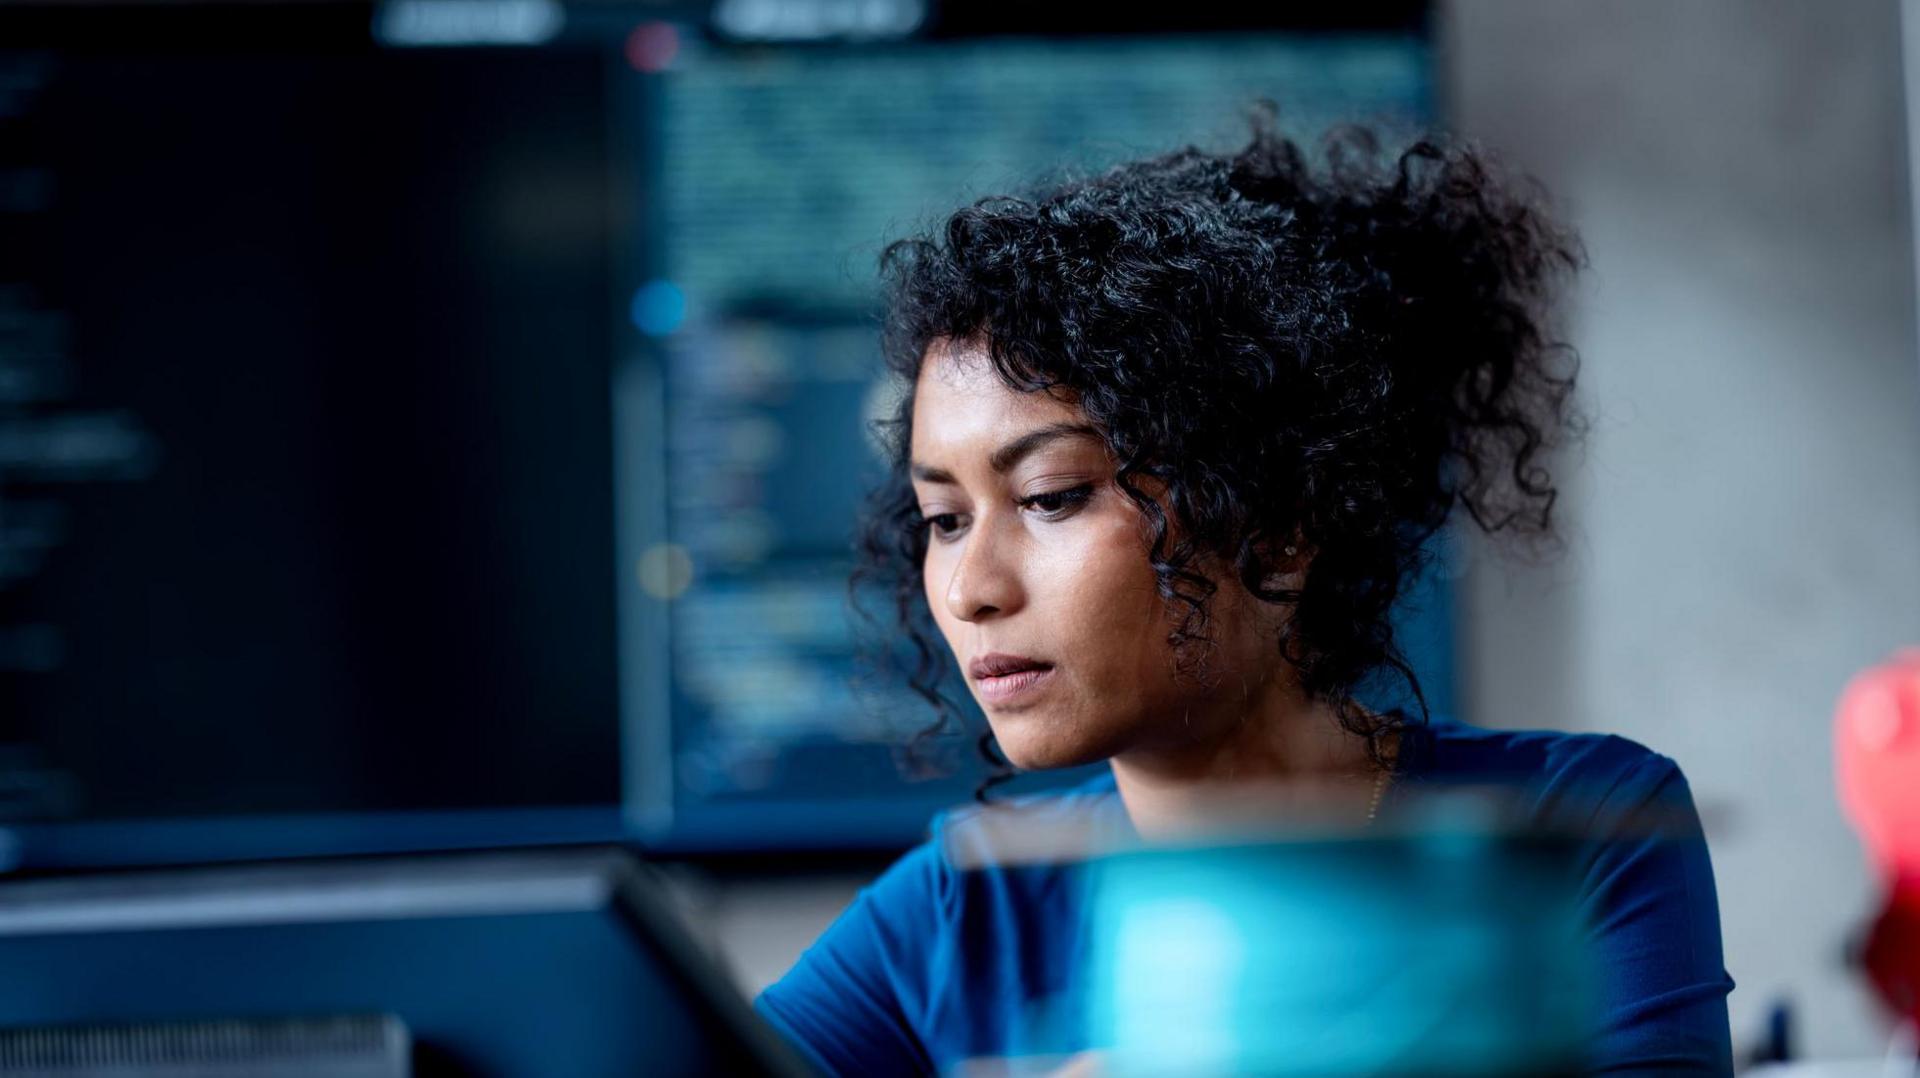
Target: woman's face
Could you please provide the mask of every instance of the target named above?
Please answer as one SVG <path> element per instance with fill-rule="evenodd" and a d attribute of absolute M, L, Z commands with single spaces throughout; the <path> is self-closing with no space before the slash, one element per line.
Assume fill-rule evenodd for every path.
<path fill-rule="evenodd" d="M 1115 463 L 1077 405 L 1043 392 L 1019 392 L 1002 382 L 980 345 L 941 340 L 930 345 L 917 382 L 911 429 L 912 480 L 929 535 L 922 579 L 932 612 L 966 682 L 1011 763 L 1026 769 L 1074 766 L 1137 750 L 1171 749 L 1205 740 L 1245 711 L 1245 703 L 1275 672 L 1271 615 L 1228 576 L 1213 600 L 1208 683 L 1176 675 L 1168 634 L 1178 625 L 1174 608 L 1157 594 L 1145 516 L 1113 482 Z"/>

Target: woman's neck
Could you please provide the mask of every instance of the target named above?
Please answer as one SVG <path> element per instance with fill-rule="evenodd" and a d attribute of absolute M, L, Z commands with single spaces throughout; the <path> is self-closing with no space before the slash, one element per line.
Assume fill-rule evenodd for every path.
<path fill-rule="evenodd" d="M 1203 736 L 1124 752 L 1110 761 L 1121 798 L 1136 831 L 1146 839 L 1188 837 L 1220 828 L 1359 825 L 1367 819 L 1382 777 L 1368 754 L 1365 739 L 1342 728 L 1330 704 L 1278 696 L 1253 702 Z M 1389 738 L 1387 752 L 1397 750 L 1397 739 Z"/>

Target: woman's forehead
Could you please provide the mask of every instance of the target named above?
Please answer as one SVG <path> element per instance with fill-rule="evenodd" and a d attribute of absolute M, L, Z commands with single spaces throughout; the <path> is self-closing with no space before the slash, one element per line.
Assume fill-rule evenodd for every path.
<path fill-rule="evenodd" d="M 1047 392 L 1018 390 L 1008 385 L 993 365 L 983 344 L 938 338 L 927 348 L 916 384 L 911 433 L 915 460 L 942 453 L 985 453 L 1033 429 L 1069 422 L 1084 422 L 1084 414 L 1078 406 Z"/>

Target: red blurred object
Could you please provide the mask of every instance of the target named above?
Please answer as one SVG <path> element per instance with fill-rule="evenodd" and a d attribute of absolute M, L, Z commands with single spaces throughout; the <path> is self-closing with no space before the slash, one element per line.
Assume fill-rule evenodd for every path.
<path fill-rule="evenodd" d="M 1854 678 L 1842 694 L 1835 718 L 1836 772 L 1840 801 L 1885 880 L 1887 896 L 1880 913 L 1871 926 L 1860 956 L 1867 973 L 1883 1000 L 1895 1014 L 1920 1025 L 1920 648 L 1908 648 Z"/>
<path fill-rule="evenodd" d="M 1871 981 L 1883 1000 L 1895 1014 L 1913 1023 L 1920 1024 L 1920 889 L 1907 885 L 1893 888 L 1881 912 L 1869 929 L 1860 957 Z"/>
<path fill-rule="evenodd" d="M 1842 695 L 1836 717 L 1836 764 L 1841 802 L 1871 855 L 1889 879 L 1920 878 L 1920 648 L 1906 648 L 1886 663 L 1871 668 L 1854 678 Z"/>

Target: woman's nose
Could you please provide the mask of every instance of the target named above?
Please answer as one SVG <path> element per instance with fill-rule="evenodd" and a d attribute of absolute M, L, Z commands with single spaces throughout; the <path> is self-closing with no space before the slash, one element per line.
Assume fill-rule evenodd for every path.
<path fill-rule="evenodd" d="M 1012 613 L 1022 604 L 1022 591 L 1017 571 L 1005 542 L 995 536 L 991 528 L 982 520 L 963 541 L 963 549 L 949 580 L 945 599 L 951 614 L 958 619 L 971 622 Z"/>

